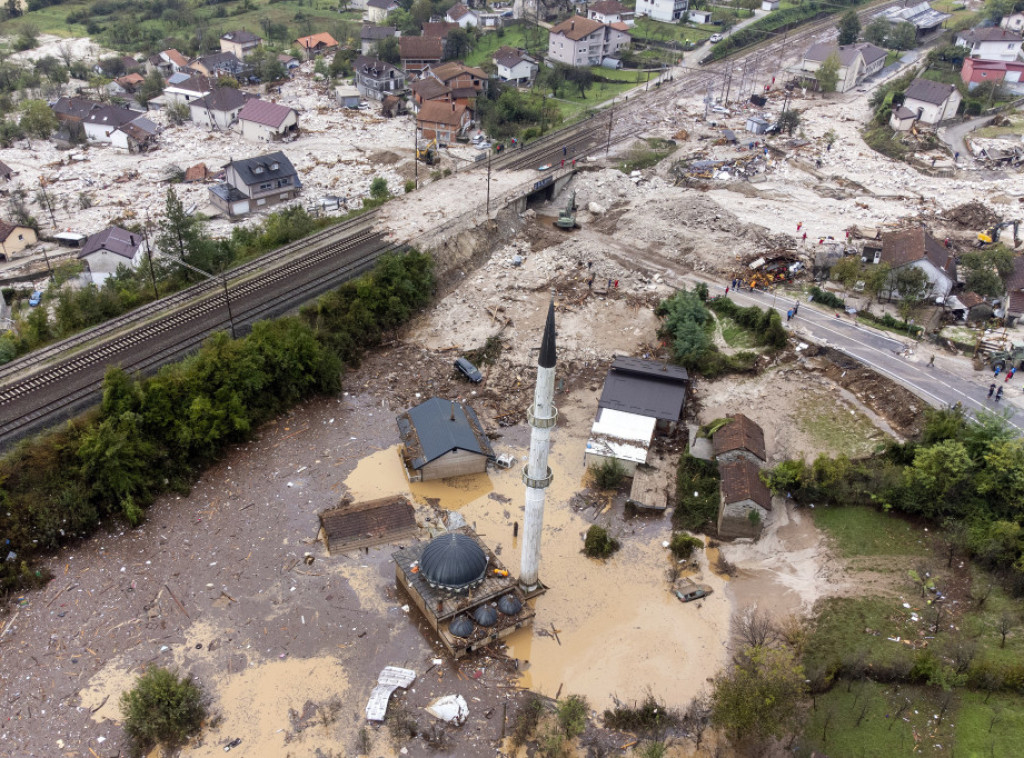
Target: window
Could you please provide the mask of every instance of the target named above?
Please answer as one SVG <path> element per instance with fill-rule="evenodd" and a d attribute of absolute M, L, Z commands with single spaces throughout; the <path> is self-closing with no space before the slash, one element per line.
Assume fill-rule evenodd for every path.
<path fill-rule="evenodd" d="M 270 189 L 274 186 L 272 182 L 267 182 L 269 183 L 264 183 L 259 185 L 259 189 L 261 190 L 265 190 Z"/>
<path fill-rule="evenodd" d="M 285 186 L 290 184 L 290 178 L 288 177 L 284 177 L 279 180 L 279 186 Z"/>

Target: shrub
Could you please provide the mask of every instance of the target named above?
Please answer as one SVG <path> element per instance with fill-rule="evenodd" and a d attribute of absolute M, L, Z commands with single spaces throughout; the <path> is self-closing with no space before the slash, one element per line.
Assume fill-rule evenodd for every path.
<path fill-rule="evenodd" d="M 838 309 L 845 309 L 846 305 L 843 300 L 832 293 L 814 286 L 810 288 L 810 293 L 814 301 L 825 305 L 828 307 Z"/>
<path fill-rule="evenodd" d="M 522 708 L 517 712 L 511 734 L 511 742 L 513 747 L 518 749 L 534 736 L 543 713 L 543 702 L 535 693 L 530 693 L 524 703 Z"/>
<path fill-rule="evenodd" d="M 190 736 L 199 730 L 206 712 L 202 702 L 202 693 L 189 677 L 180 677 L 174 672 L 163 667 L 149 666 L 132 689 L 122 694 L 120 704 L 124 720 L 124 730 L 127 737 L 131 754 L 137 756 L 146 755 L 156 744 L 171 747 L 183 744 Z"/>
<path fill-rule="evenodd" d="M 404 190 L 406 194 L 414 192 L 416 188 L 416 184 L 415 180 L 407 180 L 404 186 Z"/>
<path fill-rule="evenodd" d="M 659 735 L 669 728 L 678 724 L 680 720 L 678 714 L 670 711 L 664 703 L 659 702 L 652 693 L 648 693 L 642 703 L 633 707 L 629 707 L 617 702 L 614 709 L 605 710 L 602 717 L 605 728 L 621 731 L 632 732 L 641 735 Z"/>
<path fill-rule="evenodd" d="M 695 549 L 703 549 L 704 545 L 703 540 L 689 535 L 682 532 L 677 532 L 672 537 L 669 544 L 669 548 L 672 553 L 677 559 L 682 560 L 689 558 Z"/>
<path fill-rule="evenodd" d="M 590 468 L 592 480 L 599 489 L 606 490 L 610 490 L 618 488 L 626 477 L 626 473 L 621 463 L 617 459 L 609 458 L 599 464 Z"/>
<path fill-rule="evenodd" d="M 583 552 L 586 556 L 594 558 L 606 558 L 610 556 L 620 549 L 621 543 L 609 535 L 606 529 L 597 525 L 591 525 L 588 530 L 585 537 Z"/>
<path fill-rule="evenodd" d="M 681 455 L 677 470 L 676 491 L 676 504 L 672 518 L 673 525 L 676 529 L 697 532 L 703 532 L 716 522 L 719 503 L 719 475 L 716 463 L 696 458 L 687 453 Z"/>
<path fill-rule="evenodd" d="M 589 704 L 585 697 L 578 695 L 570 695 L 566 699 L 559 701 L 556 707 L 556 714 L 559 727 L 568 739 L 573 739 L 583 733 L 586 727 Z"/>

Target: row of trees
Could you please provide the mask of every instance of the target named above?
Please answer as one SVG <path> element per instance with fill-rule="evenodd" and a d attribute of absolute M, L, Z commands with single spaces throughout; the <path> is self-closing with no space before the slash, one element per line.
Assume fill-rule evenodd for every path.
<path fill-rule="evenodd" d="M 382 258 L 372 273 L 344 285 L 302 310 L 301 315 L 256 323 L 248 337 L 235 340 L 220 332 L 210 337 L 194 357 L 166 366 L 150 379 L 135 378 L 114 367 L 105 376 L 101 407 L 52 432 L 24 442 L 0 461 L 0 530 L 19 559 L 0 564 L 0 588 L 8 591 L 35 578 L 32 558 L 71 540 L 89 535 L 104 518 L 119 517 L 137 525 L 153 498 L 168 490 L 186 492 L 193 477 L 218 457 L 227 445 L 244 441 L 258 425 L 312 394 L 338 392 L 343 367 L 357 365 L 364 350 L 379 344 L 385 332 L 395 329 L 429 301 L 435 284 L 431 257 L 411 251 Z"/>

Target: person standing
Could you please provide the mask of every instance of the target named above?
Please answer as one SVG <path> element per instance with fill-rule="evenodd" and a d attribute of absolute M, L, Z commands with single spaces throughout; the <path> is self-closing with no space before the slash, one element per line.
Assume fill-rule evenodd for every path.
<path fill-rule="evenodd" d="M 995 401 L 998 402 L 1000 401 L 1003 393 L 1003 387 L 999 387 L 997 392 L 996 393 L 995 397 Z"/>
<path fill-rule="evenodd" d="M 798 313 L 799 309 L 799 302 L 796 302 L 793 309 L 793 314 L 795 317 Z"/>
<path fill-rule="evenodd" d="M 994 374 L 993 378 L 997 378 L 1000 373 L 1002 369 L 1002 365 L 997 365 L 994 370 Z"/>
<path fill-rule="evenodd" d="M 806 230 L 803 234 L 802 238 L 805 243 L 806 241 L 808 236 Z"/>
<path fill-rule="evenodd" d="M 793 317 L 794 313 L 792 309 L 791 309 L 787 311 L 787 324 Z"/>
<path fill-rule="evenodd" d="M 988 393 L 988 398 L 992 398 L 994 392 L 996 388 L 996 384 L 991 382 Z"/>
<path fill-rule="evenodd" d="M 1004 382 L 1007 383 L 1014 377 L 1016 370 L 1016 366 L 1010 368 L 1006 375 Z"/>
<path fill-rule="evenodd" d="M 936 355 L 932 354 L 929 361 L 928 365 L 929 367 L 933 367 L 935 363 L 935 356 Z"/>

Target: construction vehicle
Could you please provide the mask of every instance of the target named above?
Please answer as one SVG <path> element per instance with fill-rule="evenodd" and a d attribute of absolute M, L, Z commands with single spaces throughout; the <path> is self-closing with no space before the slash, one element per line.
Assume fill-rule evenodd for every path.
<path fill-rule="evenodd" d="M 426 165 L 431 166 L 435 165 L 438 161 L 437 144 L 436 138 L 424 147 L 417 147 L 416 154 L 417 160 L 423 161 Z"/>
<path fill-rule="evenodd" d="M 1019 236 L 1020 220 L 1013 220 L 999 223 L 986 232 L 979 232 L 977 236 L 978 241 L 976 246 L 981 247 L 987 244 L 994 244 L 999 242 L 1001 230 L 1012 225 L 1013 229 L 1013 241 L 1014 247 L 1020 246 L 1021 240 Z"/>
<path fill-rule="evenodd" d="M 1009 349 L 997 350 L 989 353 L 988 358 L 990 365 L 993 370 L 997 368 L 1001 371 L 1007 370 L 1011 367 L 1015 367 L 1019 369 L 1024 369 L 1024 345 L 1020 344 L 1011 344 Z"/>
<path fill-rule="evenodd" d="M 572 229 L 576 227 L 576 218 L 575 213 L 577 209 L 575 198 L 577 193 L 574 190 L 570 195 L 566 205 L 559 213 L 558 219 L 554 222 L 558 228 L 565 229 Z"/>

